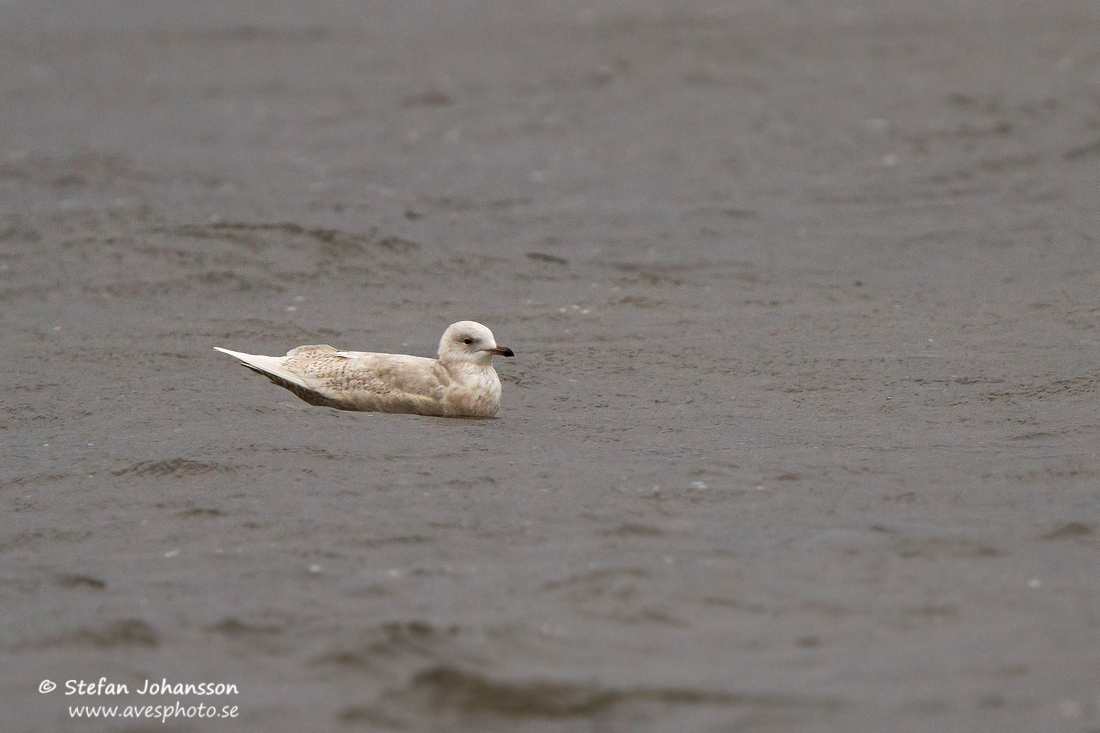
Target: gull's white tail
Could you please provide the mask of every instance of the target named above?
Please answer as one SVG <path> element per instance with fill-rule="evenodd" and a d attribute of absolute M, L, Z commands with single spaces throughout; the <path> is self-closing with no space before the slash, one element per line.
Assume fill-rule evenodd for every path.
<path fill-rule="evenodd" d="M 289 382 L 300 386 L 306 389 L 311 389 L 300 377 L 282 366 L 283 357 L 277 357 L 262 355 L 255 355 L 234 351 L 219 347 L 212 347 L 217 351 L 227 354 L 238 359 L 246 366 L 267 375 L 272 375 Z"/>

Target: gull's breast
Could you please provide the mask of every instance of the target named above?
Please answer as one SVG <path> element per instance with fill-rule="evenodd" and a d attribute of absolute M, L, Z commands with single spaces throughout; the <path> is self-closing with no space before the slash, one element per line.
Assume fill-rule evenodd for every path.
<path fill-rule="evenodd" d="M 478 417 L 492 417 L 498 410 L 502 392 L 501 382 L 495 370 L 491 367 L 471 367 L 457 372 L 446 399 L 455 415 Z"/>

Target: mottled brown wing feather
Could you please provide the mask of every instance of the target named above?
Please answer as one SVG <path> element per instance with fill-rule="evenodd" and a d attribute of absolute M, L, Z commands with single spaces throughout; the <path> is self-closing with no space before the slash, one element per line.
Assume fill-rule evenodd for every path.
<path fill-rule="evenodd" d="M 308 402 L 350 409 L 392 412 L 413 412 L 423 414 L 440 414 L 443 394 L 452 381 L 448 372 L 437 360 L 404 355 L 338 351 L 327 345 L 300 347 L 290 352 L 282 364 L 285 368 L 301 378 L 311 389 L 286 387 Z"/>
<path fill-rule="evenodd" d="M 247 368 L 268 378 L 271 382 L 288 390 L 311 405 L 332 407 L 338 409 L 351 410 L 356 409 L 355 406 L 345 401 L 330 398 L 316 391 L 305 388 L 271 373 L 244 363 L 241 364 Z"/>

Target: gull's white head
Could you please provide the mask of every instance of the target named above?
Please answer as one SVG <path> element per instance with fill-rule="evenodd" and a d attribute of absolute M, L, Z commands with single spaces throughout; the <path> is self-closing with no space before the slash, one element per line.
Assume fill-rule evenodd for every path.
<path fill-rule="evenodd" d="M 438 353 L 441 361 L 458 362 L 469 362 L 484 366 L 490 365 L 493 355 L 513 357 L 514 353 L 510 348 L 498 346 L 492 333 L 485 325 L 472 321 L 461 321 L 448 326 L 441 339 Z"/>

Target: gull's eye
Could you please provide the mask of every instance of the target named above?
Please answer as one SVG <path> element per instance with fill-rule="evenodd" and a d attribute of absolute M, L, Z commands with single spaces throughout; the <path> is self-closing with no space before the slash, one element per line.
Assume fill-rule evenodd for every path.
<path fill-rule="evenodd" d="M 469 345 L 473 343 L 473 339 L 468 337 L 464 339 L 463 338 L 463 343 L 467 345 Z"/>

